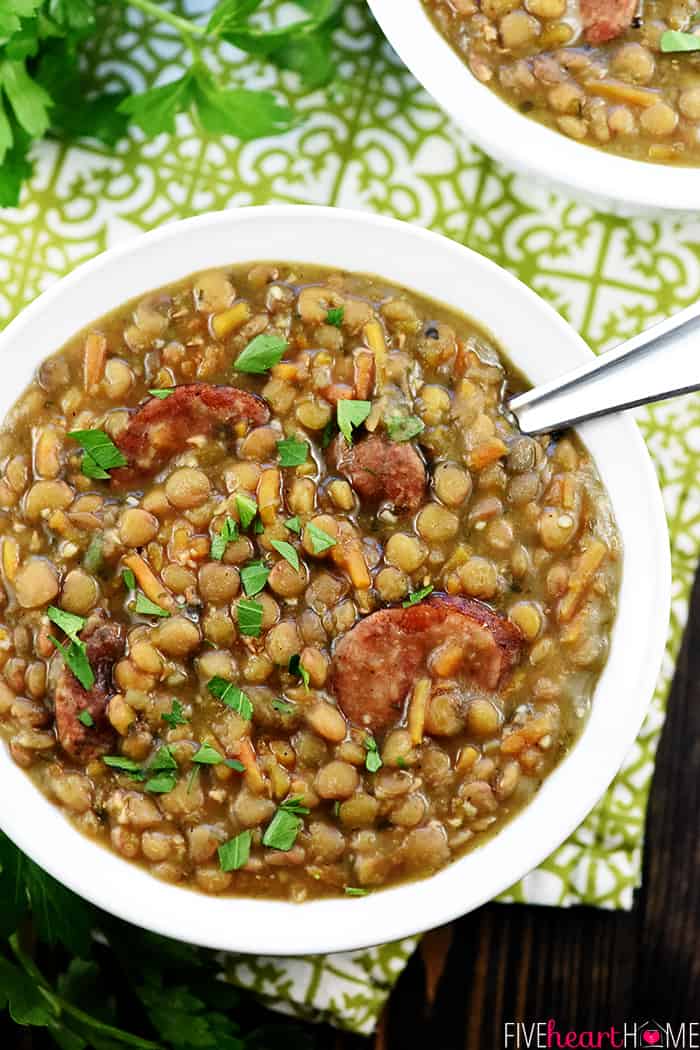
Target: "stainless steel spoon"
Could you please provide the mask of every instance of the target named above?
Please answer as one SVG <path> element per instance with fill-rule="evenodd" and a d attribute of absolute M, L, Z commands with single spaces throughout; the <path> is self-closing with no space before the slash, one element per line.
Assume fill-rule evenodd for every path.
<path fill-rule="evenodd" d="M 532 435 L 557 430 L 582 421 L 654 401 L 658 401 L 700 389 L 700 301 L 605 353 L 592 362 L 509 400 L 507 408 L 513 414 L 522 433 Z"/>

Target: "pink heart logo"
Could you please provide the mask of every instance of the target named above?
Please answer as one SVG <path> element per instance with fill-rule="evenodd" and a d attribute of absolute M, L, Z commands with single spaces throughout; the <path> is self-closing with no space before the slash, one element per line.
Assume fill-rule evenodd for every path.
<path fill-rule="evenodd" d="M 656 1044 L 660 1041 L 660 1033 L 657 1031 L 647 1031 L 643 1033 L 643 1040 L 647 1045 L 652 1046 Z"/>

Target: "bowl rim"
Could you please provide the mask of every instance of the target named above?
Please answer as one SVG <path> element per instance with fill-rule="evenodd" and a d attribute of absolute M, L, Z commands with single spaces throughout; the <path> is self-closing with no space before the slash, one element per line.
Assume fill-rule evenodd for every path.
<path fill-rule="evenodd" d="M 567 187 L 599 202 L 612 202 L 639 211 L 657 210 L 674 212 L 697 211 L 699 168 L 655 164 L 610 154 L 593 146 L 582 144 L 519 113 L 475 77 L 429 18 L 420 0 L 368 0 L 369 7 L 390 44 L 404 64 L 444 111 L 487 153 L 510 168 Z"/>
<path fill-rule="evenodd" d="M 597 687 L 592 713 L 576 745 L 546 780 L 531 802 L 493 838 L 427 879 L 402 884 L 361 898 L 332 898 L 298 904 L 257 898 L 209 896 L 163 882 L 79 833 L 14 762 L 5 746 L 0 749 L 0 797 L 13 800 L 0 811 L 0 826 L 21 849 L 58 880 L 104 910 L 154 932 L 214 949 L 269 955 L 299 955 L 346 951 L 403 938 L 449 921 L 495 897 L 536 867 L 578 827 L 609 785 L 633 744 L 654 690 L 665 647 L 670 606 L 670 559 L 665 515 L 654 469 L 638 428 L 628 416 L 596 421 L 577 430 L 595 455 L 605 453 L 596 463 L 607 487 L 611 471 L 625 488 L 623 500 L 612 487 L 609 491 L 626 550 L 620 601 L 609 658 Z M 72 305 L 83 302 L 93 284 L 103 299 L 129 300 L 118 288 L 146 279 L 135 295 L 176 278 L 155 282 L 149 277 L 159 260 L 164 272 L 179 266 L 182 278 L 207 267 L 190 264 L 204 250 L 211 266 L 226 265 L 217 258 L 230 247 L 230 263 L 285 257 L 268 247 L 277 235 L 285 245 L 305 245 L 294 257 L 339 259 L 325 264 L 351 269 L 340 257 L 383 258 L 386 265 L 413 273 L 420 263 L 428 276 L 444 266 L 443 276 L 462 270 L 461 278 L 479 275 L 478 302 L 491 298 L 491 314 L 517 332 L 528 314 L 534 331 L 548 334 L 572 360 L 586 360 L 592 353 L 553 308 L 506 271 L 467 248 L 430 231 L 370 213 L 316 206 L 276 205 L 212 213 L 166 225 L 116 246 L 78 267 L 28 306 L 0 335 L 0 353 L 15 354 L 14 366 L 27 375 L 20 381 L 7 381 L 0 393 L 0 415 L 14 402 L 48 346 L 61 347 L 60 331 L 73 334 L 107 311 L 90 307 L 79 325 Z M 242 255 L 247 237 L 267 250 Z M 425 294 L 421 278 L 407 286 Z M 623 453 L 612 460 L 611 441 Z M 633 667 L 624 657 L 636 647 Z M 502 311 L 504 294 L 509 298 L 510 311 Z M 554 374 L 548 359 L 542 370 Z"/>

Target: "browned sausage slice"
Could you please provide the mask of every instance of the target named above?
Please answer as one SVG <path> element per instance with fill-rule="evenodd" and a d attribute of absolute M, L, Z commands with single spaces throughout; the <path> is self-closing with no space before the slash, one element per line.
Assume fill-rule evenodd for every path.
<path fill-rule="evenodd" d="M 420 674 L 426 669 L 430 654 L 442 643 L 455 639 L 463 649 L 461 671 L 484 690 L 495 691 L 518 660 L 523 640 L 516 626 L 477 600 L 434 593 L 426 600 L 412 607 L 384 609 L 369 615 L 343 636 L 335 649 L 330 684 L 342 710 L 354 724 L 376 731 L 386 729 L 401 718 L 406 700 Z"/>
<path fill-rule="evenodd" d="M 255 426 L 264 425 L 269 420 L 269 411 L 264 401 L 254 394 L 233 387 L 196 383 L 176 387 L 166 399 L 151 398 L 133 414 L 125 431 L 114 440 L 129 462 L 129 466 L 111 471 L 111 478 L 118 486 L 129 482 L 139 475 L 150 475 L 162 468 L 169 459 L 184 449 L 192 436 L 212 433 L 214 426 L 228 424 L 243 419 Z"/>
<path fill-rule="evenodd" d="M 106 715 L 108 701 L 115 692 L 112 682 L 112 669 L 115 662 L 124 654 L 124 627 L 111 621 L 97 625 L 89 636 L 85 638 L 87 656 L 95 677 L 95 682 L 90 690 L 85 690 L 69 669 L 64 666 L 60 670 L 54 694 L 56 731 L 60 745 L 72 757 L 83 763 L 110 750 L 116 735 Z M 78 717 L 85 709 L 91 714 L 94 726 L 84 726 Z"/>
<path fill-rule="evenodd" d="M 341 435 L 334 442 L 329 458 L 335 461 L 337 468 L 352 484 L 361 500 L 368 503 L 376 503 L 386 500 L 399 512 L 414 512 L 422 504 L 426 487 L 426 467 L 417 450 L 408 442 L 393 442 L 378 435 L 371 435 L 349 448 Z"/>
<path fill-rule="evenodd" d="M 604 43 L 618 37 L 630 26 L 638 6 L 638 0 L 580 0 L 580 11 L 583 23 L 585 40 L 590 44 L 595 45 Z"/>

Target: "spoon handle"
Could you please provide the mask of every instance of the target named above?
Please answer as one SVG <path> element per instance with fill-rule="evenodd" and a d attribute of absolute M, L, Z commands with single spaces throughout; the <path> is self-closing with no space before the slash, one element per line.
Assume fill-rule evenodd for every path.
<path fill-rule="evenodd" d="M 557 430 L 582 421 L 650 402 L 663 400 L 678 395 L 700 389 L 700 301 L 603 354 L 593 361 L 556 379 L 510 399 L 508 406 L 524 434 L 536 434 Z"/>

